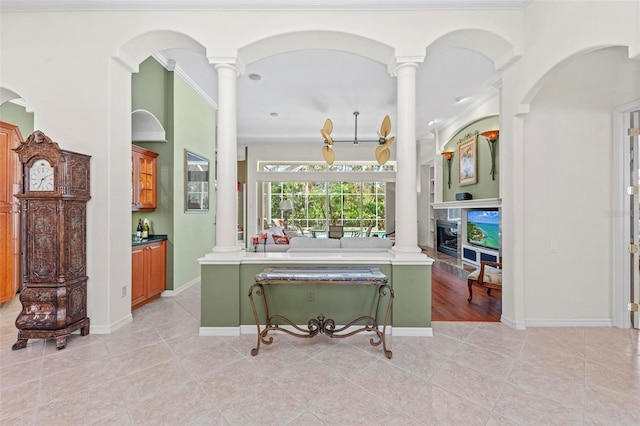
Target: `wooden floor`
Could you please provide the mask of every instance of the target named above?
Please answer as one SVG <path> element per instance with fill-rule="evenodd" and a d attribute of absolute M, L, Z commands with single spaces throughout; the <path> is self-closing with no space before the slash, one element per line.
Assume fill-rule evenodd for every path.
<path fill-rule="evenodd" d="M 434 263 L 432 267 L 432 321 L 476 321 L 499 322 L 501 314 L 501 291 L 493 290 L 490 296 L 486 294 L 486 290 L 477 287 L 473 287 L 473 298 L 471 303 L 467 302 L 468 294 L 467 282 L 444 271 Z"/>

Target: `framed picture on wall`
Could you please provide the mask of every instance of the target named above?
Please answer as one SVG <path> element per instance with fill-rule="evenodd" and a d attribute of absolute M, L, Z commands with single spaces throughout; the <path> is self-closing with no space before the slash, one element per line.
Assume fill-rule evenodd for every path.
<path fill-rule="evenodd" d="M 461 140 L 458 145 L 459 173 L 459 185 L 463 186 L 477 183 L 477 135 L 473 135 Z"/>

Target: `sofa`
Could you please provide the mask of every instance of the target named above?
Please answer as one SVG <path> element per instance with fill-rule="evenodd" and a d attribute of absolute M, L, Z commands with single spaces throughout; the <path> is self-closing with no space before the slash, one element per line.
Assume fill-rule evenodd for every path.
<path fill-rule="evenodd" d="M 288 252 L 324 252 L 331 251 L 354 252 L 382 252 L 387 251 L 393 247 L 393 240 L 374 237 L 343 237 L 339 239 L 298 237 L 294 237 L 290 241 Z"/>
<path fill-rule="evenodd" d="M 289 252 L 293 253 L 310 252 L 331 252 L 335 251 L 352 252 L 383 252 L 392 248 L 393 244 L 393 239 L 373 237 L 343 237 L 339 239 L 327 238 L 315 238 L 303 236 L 289 230 L 279 229 L 281 227 L 275 227 L 262 232 L 267 234 L 267 238 L 266 245 L 261 238 L 257 251 L 260 252 Z M 248 249 L 253 252 L 253 246 Z"/>

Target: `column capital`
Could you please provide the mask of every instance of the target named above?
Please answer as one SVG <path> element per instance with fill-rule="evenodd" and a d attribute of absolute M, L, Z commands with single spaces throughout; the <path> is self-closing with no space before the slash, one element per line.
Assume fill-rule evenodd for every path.
<path fill-rule="evenodd" d="M 392 62 L 388 66 L 388 71 L 391 76 L 396 77 L 399 70 L 407 67 L 411 67 L 417 70 L 424 61 L 424 56 L 399 56 L 394 58 Z"/>
<path fill-rule="evenodd" d="M 229 69 L 235 71 L 238 77 L 244 74 L 245 70 L 245 66 L 241 61 L 236 58 L 224 57 L 207 57 L 209 63 L 213 65 L 216 70 L 223 69 Z"/>

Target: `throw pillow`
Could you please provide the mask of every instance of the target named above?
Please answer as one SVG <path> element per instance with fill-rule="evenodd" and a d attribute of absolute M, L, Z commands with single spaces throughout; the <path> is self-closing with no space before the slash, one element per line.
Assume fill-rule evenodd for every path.
<path fill-rule="evenodd" d="M 273 237 L 275 244 L 289 244 L 289 240 L 287 236 L 281 235 L 274 235 L 271 237 Z"/>

